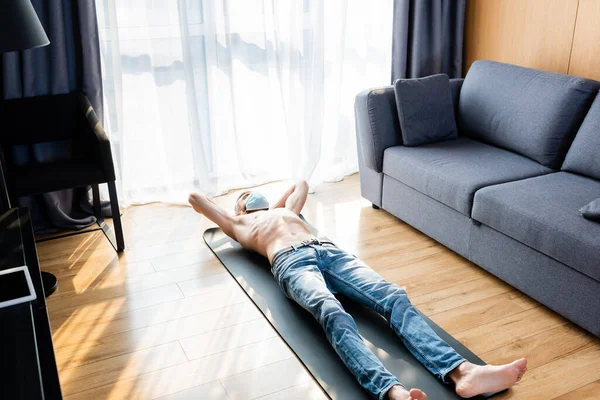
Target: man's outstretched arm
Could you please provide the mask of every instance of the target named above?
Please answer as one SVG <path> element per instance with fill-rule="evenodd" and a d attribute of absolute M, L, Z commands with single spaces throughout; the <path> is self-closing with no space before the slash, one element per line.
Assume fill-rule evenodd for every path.
<path fill-rule="evenodd" d="M 306 181 L 302 180 L 297 182 L 285 192 L 279 200 L 274 204 L 272 208 L 287 208 L 299 215 L 306 201 L 309 187 Z"/>
<path fill-rule="evenodd" d="M 188 200 L 196 212 L 203 214 L 221 228 L 226 235 L 237 241 L 236 234 L 236 228 L 239 222 L 238 218 L 230 214 L 221 207 L 215 203 L 205 195 L 200 193 L 191 193 Z"/>

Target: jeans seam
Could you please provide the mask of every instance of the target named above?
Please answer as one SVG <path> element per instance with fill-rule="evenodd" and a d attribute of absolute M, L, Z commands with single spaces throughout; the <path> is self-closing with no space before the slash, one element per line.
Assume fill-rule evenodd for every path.
<path fill-rule="evenodd" d="M 353 360 L 360 370 L 361 375 L 364 376 L 368 374 L 365 374 L 366 371 L 362 365 L 362 364 L 355 356 L 352 352 L 348 352 L 348 354 Z M 332 274 L 332 276 L 333 276 L 341 280 L 346 283 L 344 280 Z M 362 342 L 363 340 L 363 345 L 366 346 L 364 343 L 363 339 L 362 339 L 359 334 L 359 338 Z M 353 286 L 348 283 L 354 290 L 358 290 Z M 342 312 L 347 313 L 342 306 Z M 329 272 L 330 274 L 332 273 L 328 271 L 324 271 L 325 272 Z M 350 318 L 352 318 L 351 315 Z M 326 280 L 325 283 L 326 285 Z M 369 297 L 371 296 L 366 296 Z M 341 308 L 341 303 L 340 306 Z"/>
<path fill-rule="evenodd" d="M 333 277 L 344 283 L 360 294 L 363 295 L 375 303 L 378 307 L 382 309 L 384 308 L 381 303 L 369 295 L 364 293 L 358 289 L 355 285 L 345 280 L 329 270 L 323 270 L 327 273 Z M 425 354 L 423 354 L 419 348 L 412 342 L 408 336 L 403 335 L 403 337 L 415 350 L 427 363 L 433 369 L 438 369 Z M 390 325 L 391 323 L 391 317 L 390 319 Z"/>
<path fill-rule="evenodd" d="M 324 270 L 324 272 L 328 274 L 347 285 L 352 288 L 355 292 L 366 297 L 374 303 L 381 309 L 385 309 L 384 308 L 380 302 L 368 294 L 365 293 L 357 288 L 356 286 L 337 275 L 329 270 Z"/>
<path fill-rule="evenodd" d="M 384 400 L 384 398 L 388 391 L 391 390 L 392 387 L 398 385 L 402 387 L 406 390 L 408 391 L 408 390 L 404 385 L 400 383 L 398 379 L 396 378 L 393 382 L 380 391 L 378 398 L 380 400 Z"/>
<path fill-rule="evenodd" d="M 457 361 L 449 367 L 441 371 L 440 374 L 441 378 L 444 383 L 449 383 L 446 379 L 447 374 L 448 374 L 453 370 L 459 366 L 461 364 L 467 361 L 464 357 L 461 356 L 461 359 Z"/>
<path fill-rule="evenodd" d="M 324 270 L 333 277 L 346 284 L 358 293 L 368 298 L 376 304 L 380 309 L 384 309 L 381 303 L 369 295 L 362 292 L 356 286 L 340 277 L 336 274 L 328 270 Z M 430 366 L 435 368 L 435 366 L 420 350 L 407 336 L 403 336 L 405 340 L 407 340 L 410 344 L 423 358 Z M 391 317 L 390 319 L 390 325 L 391 323 Z"/>
<path fill-rule="evenodd" d="M 360 370 L 361 376 L 364 376 L 368 374 L 365 374 L 366 371 L 362 365 L 352 352 L 348 352 L 348 354 L 353 360 L 356 364 Z M 317 320 L 321 326 L 322 325 L 324 330 L 325 330 L 325 328 L 318 319 Z M 333 347 L 333 342 L 330 341 L 330 342 Z M 337 353 L 337 351 L 334 346 L 334 349 Z M 361 339 L 359 335 L 359 337 L 362 342 L 362 337 Z M 366 343 L 365 345 L 363 340 L 363 343 L 366 347 Z M 345 313 L 347 312 L 343 311 L 341 311 Z"/>
<path fill-rule="evenodd" d="M 424 360 L 432 369 L 438 369 L 435 364 L 433 364 L 431 360 L 420 350 L 418 346 L 416 346 L 408 336 L 404 335 L 403 337 L 413 348 Z"/>

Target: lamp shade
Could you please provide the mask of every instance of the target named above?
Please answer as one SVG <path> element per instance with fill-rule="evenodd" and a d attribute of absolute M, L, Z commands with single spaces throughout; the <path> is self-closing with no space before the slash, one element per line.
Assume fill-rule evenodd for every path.
<path fill-rule="evenodd" d="M 30 0 L 0 0 L 0 53 L 22 50 L 45 46 L 50 43 L 48 38 L 32 5 Z"/>

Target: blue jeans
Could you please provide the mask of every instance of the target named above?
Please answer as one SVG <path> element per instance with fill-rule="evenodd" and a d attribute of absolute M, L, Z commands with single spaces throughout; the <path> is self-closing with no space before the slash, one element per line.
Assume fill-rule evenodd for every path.
<path fill-rule="evenodd" d="M 365 344 L 359 334 L 355 321 L 344 309 L 333 294 L 340 293 L 372 309 L 383 316 L 411 353 L 431 372 L 446 383 L 448 373 L 466 360 L 438 336 L 420 316 L 401 287 L 388 282 L 359 259 L 328 242 L 320 242 L 315 239 L 278 251 L 272 259 L 272 272 L 285 295 L 311 313 L 322 326 L 329 341 L 341 359 L 363 387 L 375 398 L 383 399 L 390 388 L 401 383 L 384 366 Z"/>

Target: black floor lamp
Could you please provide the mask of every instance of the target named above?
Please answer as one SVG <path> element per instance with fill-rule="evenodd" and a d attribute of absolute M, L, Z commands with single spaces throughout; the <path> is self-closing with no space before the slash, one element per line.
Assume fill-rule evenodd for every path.
<path fill-rule="evenodd" d="M 0 0 L 0 54 L 46 46 L 50 43 L 48 38 L 30 1 L 31 0 Z M 3 213 L 11 207 L 1 162 L 0 163 L 0 206 Z M 56 290 L 57 284 L 57 278 L 52 274 L 42 271 L 42 279 L 46 296 L 48 296 Z"/>

